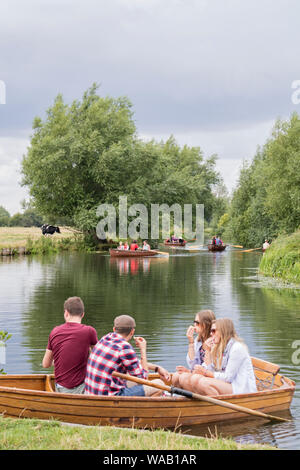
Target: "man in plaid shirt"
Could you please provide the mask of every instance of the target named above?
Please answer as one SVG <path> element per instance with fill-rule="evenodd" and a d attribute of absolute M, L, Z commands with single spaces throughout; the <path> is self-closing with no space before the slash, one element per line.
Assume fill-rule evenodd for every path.
<path fill-rule="evenodd" d="M 141 361 L 139 361 L 133 348 L 129 342 L 132 338 L 134 334 L 136 324 L 132 317 L 126 315 L 122 315 L 114 319 L 114 325 L 113 332 L 106 335 L 95 345 L 89 357 L 87 367 L 87 372 L 85 382 L 85 394 L 98 395 L 139 396 L 149 396 L 158 391 L 155 388 L 143 385 L 136 385 L 128 388 L 126 381 L 117 377 L 111 376 L 114 371 L 125 374 L 127 373 L 140 378 L 147 378 L 148 374 L 148 369 L 154 370 L 159 373 L 162 378 L 169 379 L 169 374 L 164 368 L 148 363 L 146 355 L 146 342 L 144 338 L 140 337 L 135 337 L 136 346 L 140 349 L 141 355 Z"/>

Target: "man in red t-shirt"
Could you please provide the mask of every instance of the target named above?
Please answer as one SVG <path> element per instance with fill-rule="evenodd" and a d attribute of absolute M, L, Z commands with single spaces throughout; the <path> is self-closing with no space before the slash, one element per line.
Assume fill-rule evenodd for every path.
<path fill-rule="evenodd" d="M 64 315 L 65 323 L 54 328 L 50 333 L 47 347 L 42 364 L 44 368 L 51 367 L 54 362 L 55 383 L 57 392 L 68 393 L 84 393 L 84 383 L 88 358 L 91 348 L 98 342 L 96 330 L 92 327 L 81 323 L 84 313 L 84 305 L 82 301 L 79 297 L 71 297 L 64 302 Z"/>
<path fill-rule="evenodd" d="M 131 243 L 130 248 L 130 250 L 133 251 L 135 251 L 139 249 L 139 247 L 136 241 L 135 240 Z"/>

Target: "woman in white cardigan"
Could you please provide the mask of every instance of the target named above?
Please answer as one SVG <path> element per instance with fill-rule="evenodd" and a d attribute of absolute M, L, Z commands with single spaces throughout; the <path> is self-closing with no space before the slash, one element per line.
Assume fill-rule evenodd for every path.
<path fill-rule="evenodd" d="M 257 391 L 255 376 L 250 356 L 246 346 L 237 335 L 232 320 L 227 318 L 215 320 L 212 326 L 211 331 L 211 336 L 214 344 L 210 345 L 208 341 L 204 364 L 200 365 L 195 365 L 194 372 L 191 377 L 188 385 L 190 390 L 197 393 L 205 395 L 234 394 L 252 393 Z"/>

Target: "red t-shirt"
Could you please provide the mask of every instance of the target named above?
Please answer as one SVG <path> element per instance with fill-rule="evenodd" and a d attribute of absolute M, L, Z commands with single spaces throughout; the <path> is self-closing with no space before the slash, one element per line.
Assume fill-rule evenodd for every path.
<path fill-rule="evenodd" d="M 138 249 L 139 248 L 138 244 L 136 244 L 132 243 L 130 246 L 130 250 L 133 251 L 134 249 L 134 251 Z"/>
<path fill-rule="evenodd" d="M 89 348 L 98 342 L 96 330 L 93 327 L 74 322 L 68 322 L 54 328 L 50 333 L 48 342 L 47 349 L 52 351 L 54 360 L 55 378 L 56 382 L 66 388 L 73 388 L 83 383 L 85 379 L 88 356 L 89 356 Z"/>

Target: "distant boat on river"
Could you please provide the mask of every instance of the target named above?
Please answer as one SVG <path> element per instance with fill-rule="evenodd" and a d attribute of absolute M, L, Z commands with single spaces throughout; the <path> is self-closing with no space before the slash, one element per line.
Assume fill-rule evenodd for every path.
<path fill-rule="evenodd" d="M 109 252 L 111 257 L 145 257 L 154 256 L 159 254 L 159 252 L 155 250 L 124 250 L 114 249 L 110 249 Z"/>
<path fill-rule="evenodd" d="M 208 250 L 211 251 L 215 252 L 216 251 L 224 251 L 226 249 L 226 245 L 217 245 L 209 244 L 208 246 Z"/>

